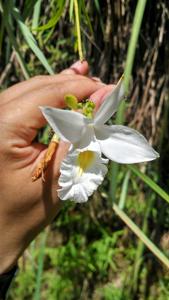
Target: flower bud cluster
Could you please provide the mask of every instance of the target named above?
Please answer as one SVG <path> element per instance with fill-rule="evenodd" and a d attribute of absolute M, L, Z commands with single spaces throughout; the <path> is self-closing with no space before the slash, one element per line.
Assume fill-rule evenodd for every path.
<path fill-rule="evenodd" d="M 65 95 L 64 100 L 67 107 L 72 110 L 81 112 L 84 115 L 88 118 L 91 119 L 93 118 L 95 106 L 95 103 L 89 99 L 87 99 L 83 102 L 78 102 L 78 98 L 77 100 L 76 96 L 70 94 L 66 94 L 68 95 Z"/>

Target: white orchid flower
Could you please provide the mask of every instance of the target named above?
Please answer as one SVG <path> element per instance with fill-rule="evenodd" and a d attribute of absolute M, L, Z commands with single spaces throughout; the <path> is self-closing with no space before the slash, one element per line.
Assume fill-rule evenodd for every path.
<path fill-rule="evenodd" d="M 93 149 L 102 152 L 106 157 L 115 162 L 128 164 L 154 160 L 160 155 L 150 146 L 144 136 L 135 130 L 121 125 L 115 125 L 109 126 L 105 124 L 116 111 L 121 101 L 124 97 L 124 88 L 123 79 L 121 79 L 111 93 L 107 96 L 95 115 L 93 119 L 90 119 L 78 112 L 48 107 L 40 107 L 41 110 L 44 116 L 54 131 L 59 135 L 62 140 L 71 142 L 76 149 L 83 151 L 90 145 Z"/>
<path fill-rule="evenodd" d="M 58 195 L 61 200 L 66 200 L 71 199 L 78 203 L 86 202 L 88 199 L 102 182 L 107 172 L 107 168 L 104 164 L 108 162 L 108 160 L 101 157 L 100 153 L 93 151 L 88 150 L 81 152 L 75 149 L 69 151 L 67 157 L 63 161 L 61 165 L 60 171 L 60 175 L 58 183 L 61 188 L 58 191 Z"/>

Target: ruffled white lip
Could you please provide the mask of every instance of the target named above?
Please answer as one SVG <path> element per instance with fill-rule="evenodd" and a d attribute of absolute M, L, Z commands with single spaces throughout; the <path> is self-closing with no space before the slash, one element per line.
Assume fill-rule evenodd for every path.
<path fill-rule="evenodd" d="M 109 161 L 101 157 L 100 153 L 89 150 L 92 152 L 93 158 L 91 162 L 84 171 L 79 173 L 79 166 L 77 158 L 80 153 L 85 155 L 86 151 L 82 152 L 72 149 L 68 154 L 66 158 L 62 161 L 60 172 L 61 174 L 59 178 L 59 182 L 60 189 L 58 189 L 58 195 L 61 200 L 66 200 L 70 199 L 78 203 L 82 203 L 87 201 L 89 196 L 91 196 L 98 187 L 102 182 L 107 172 L 107 167 L 104 165 Z"/>

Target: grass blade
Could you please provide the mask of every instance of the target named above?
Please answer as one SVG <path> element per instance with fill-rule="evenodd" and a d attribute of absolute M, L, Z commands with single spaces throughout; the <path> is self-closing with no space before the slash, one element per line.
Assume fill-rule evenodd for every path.
<path fill-rule="evenodd" d="M 5 27 L 7 31 L 10 41 L 16 53 L 17 59 L 19 63 L 22 70 L 23 74 L 25 78 L 25 79 L 29 79 L 29 75 L 27 67 L 22 57 L 22 55 L 20 51 L 16 41 L 15 38 L 15 37 L 12 31 L 7 19 L 6 20 L 6 15 L 4 15 L 4 21 Z"/>
<path fill-rule="evenodd" d="M 97 11 L 99 15 L 100 20 L 100 24 L 103 35 L 104 33 L 104 24 L 102 15 L 100 5 L 98 0 L 94 0 L 95 6 Z"/>
<path fill-rule="evenodd" d="M 136 49 L 138 38 L 140 31 L 142 21 L 146 4 L 147 0 L 139 0 L 137 4 L 132 28 L 132 32 L 129 44 L 127 55 L 126 65 L 124 74 L 126 91 L 128 91 L 128 88 L 131 75 L 132 71 L 133 65 Z"/>
<path fill-rule="evenodd" d="M 114 202 L 116 197 L 116 192 L 117 182 L 117 178 L 119 170 L 119 166 L 118 164 L 114 162 L 110 162 L 109 177 L 110 181 L 109 184 L 109 196 L 112 202 Z"/>
<path fill-rule="evenodd" d="M 69 5 L 69 17 L 70 23 L 72 20 L 73 16 L 73 12 L 74 0 L 70 0 Z"/>
<path fill-rule="evenodd" d="M 134 265 L 133 272 L 133 281 L 132 288 L 134 292 L 136 292 L 138 287 L 139 281 L 139 275 L 141 267 L 141 265 L 144 259 L 144 251 L 145 247 L 144 243 L 140 240 L 138 242 Z M 155 200 L 155 194 L 153 193 L 152 192 L 150 196 L 145 210 L 143 220 L 142 230 L 147 237 L 148 231 L 148 229 L 149 217 L 151 213 Z"/>
<path fill-rule="evenodd" d="M 119 202 L 119 207 L 122 211 L 124 209 L 125 203 L 127 196 L 129 182 L 130 176 L 130 171 L 127 171 L 126 175 L 125 173 L 125 177 L 122 185 L 122 189 Z"/>
<path fill-rule="evenodd" d="M 149 177 L 140 171 L 136 166 L 132 165 L 128 165 L 128 167 L 133 173 L 144 181 L 147 185 L 151 187 L 151 189 L 155 191 L 159 196 L 167 202 L 169 203 L 169 194 L 168 194 L 158 185 Z"/>
<path fill-rule="evenodd" d="M 47 241 L 48 230 L 46 230 L 40 235 L 42 235 L 40 248 L 40 252 L 38 258 L 38 266 L 36 282 L 36 288 L 34 296 L 34 300 L 40 300 L 41 298 L 40 292 L 41 288 L 42 277 L 43 271 L 44 259 L 45 253 L 46 239 Z"/>
<path fill-rule="evenodd" d="M 66 2 L 65 0 L 60 0 L 58 3 L 56 12 L 54 16 L 49 20 L 47 24 L 40 26 L 37 28 L 34 29 L 38 31 L 43 31 L 49 29 L 53 27 L 57 24 L 61 17 L 65 6 Z"/>
<path fill-rule="evenodd" d="M 93 30 L 89 15 L 88 14 L 85 3 L 85 1 L 83 0 L 81 2 L 81 9 L 84 14 L 85 19 L 88 27 L 90 31 L 90 33 L 93 37 L 94 35 Z"/>
<path fill-rule="evenodd" d="M 42 64 L 48 72 L 48 73 L 52 75 L 54 73 L 46 58 L 43 53 L 38 46 L 37 43 L 29 29 L 23 22 L 18 10 L 15 7 L 13 10 L 12 8 L 12 13 L 17 22 L 22 33 L 24 38 L 31 49 L 38 58 Z"/>
<path fill-rule="evenodd" d="M 161 251 L 141 230 L 126 214 L 126 213 L 119 208 L 116 204 L 113 204 L 113 209 L 115 212 L 120 218 L 120 219 L 124 221 L 124 222 L 136 235 L 159 260 L 169 269 L 169 260 Z"/>
<path fill-rule="evenodd" d="M 32 14 L 34 6 L 37 4 L 35 3 L 39 0 L 25 0 L 24 3 L 24 7 L 22 15 L 24 21 L 28 16 L 30 16 Z"/>
<path fill-rule="evenodd" d="M 33 15 L 32 24 L 32 28 L 34 28 L 38 27 L 39 20 L 41 8 L 42 0 L 38 0 L 34 7 Z"/>

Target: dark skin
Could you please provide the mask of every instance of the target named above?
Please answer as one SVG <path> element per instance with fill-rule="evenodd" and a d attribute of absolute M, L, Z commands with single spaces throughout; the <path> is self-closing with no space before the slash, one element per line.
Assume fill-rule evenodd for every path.
<path fill-rule="evenodd" d="M 104 97 L 113 87 L 104 85 L 99 81 L 87 77 L 88 70 L 88 66 L 87 62 L 78 62 L 69 69 L 65 70 L 58 75 L 48 76 L 39 76 L 15 85 L 0 94 L 0 126 L 1 130 L 0 157 L 0 234 L 1 238 L 0 247 L 0 274 L 9 271 L 16 263 L 18 259 L 28 245 L 44 227 L 48 225 L 58 213 L 60 206 L 60 201 L 57 196 L 57 181 L 59 174 L 60 164 L 67 152 L 68 146 L 61 141 L 45 175 L 45 182 L 39 180 L 32 182 L 31 177 L 34 170 L 46 151 L 46 146 L 34 141 L 39 129 L 44 126 L 46 122 L 38 107 L 44 105 L 56 107 L 64 107 L 64 95 L 70 93 L 75 95 L 79 100 L 91 97 L 96 103 L 97 107 Z"/>

